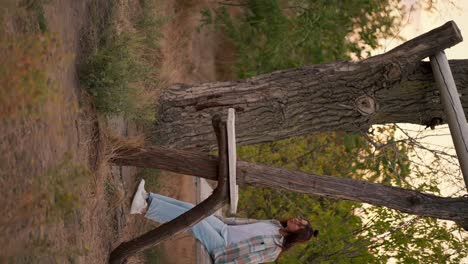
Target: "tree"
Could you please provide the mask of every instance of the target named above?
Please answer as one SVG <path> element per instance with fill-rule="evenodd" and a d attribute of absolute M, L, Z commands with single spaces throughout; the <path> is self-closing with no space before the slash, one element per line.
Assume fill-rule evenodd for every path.
<path fill-rule="evenodd" d="M 359 56 L 366 51 L 362 46 L 367 46 L 371 49 L 376 47 L 378 38 L 399 38 L 391 33 L 400 31 L 399 21 L 407 20 L 391 16 L 396 12 L 381 12 L 383 8 L 394 9 L 398 2 L 377 1 L 332 1 L 326 2 L 301 0 L 284 2 L 280 1 L 247 1 L 243 1 L 242 14 L 233 16 L 224 8 L 205 13 L 205 22 L 213 24 L 227 34 L 236 49 L 236 60 L 233 68 L 240 78 L 252 77 L 277 70 L 350 58 L 348 54 Z M 275 217 L 293 212 L 313 221 L 323 232 L 319 240 L 282 257 L 278 263 L 317 262 L 348 263 L 350 259 L 367 263 L 376 261 L 371 259 L 363 260 L 371 251 L 378 260 L 385 262 L 390 257 L 400 262 L 457 262 L 467 254 L 463 253 L 463 238 L 455 235 L 459 233 L 454 226 L 433 219 L 409 216 L 394 210 L 329 199 L 317 199 L 312 196 L 266 188 L 242 187 L 240 210 L 247 217 Z M 456 156 L 429 144 L 422 144 L 417 141 L 430 137 L 434 132 L 395 138 L 395 133 L 409 135 L 398 124 L 375 128 L 375 134 L 348 135 L 337 138 L 335 133 L 327 132 L 240 148 L 240 159 L 307 172 L 347 176 L 440 195 L 440 181 L 451 181 L 450 186 L 459 186 L 458 170 L 449 171 L 446 164 L 457 164 Z M 351 204 L 346 212 L 351 214 L 340 220 L 343 211 L 337 204 Z M 346 157 L 347 151 L 359 149 L 353 158 Z M 353 221 L 358 215 L 366 222 L 358 223 Z M 345 144 L 347 150 L 334 157 Z M 319 202 L 326 201 L 328 206 L 315 206 Z M 342 163 L 347 169 L 336 171 Z M 461 192 L 452 192 L 449 196 L 458 196 Z M 440 254 L 441 249 L 451 254 Z M 326 144 L 316 148 L 325 139 Z M 348 38 L 349 32 L 353 32 L 352 39 Z M 364 138 L 369 142 L 362 142 Z"/>
<path fill-rule="evenodd" d="M 210 129 L 210 116 L 227 111 L 230 106 L 237 110 L 238 143 L 241 145 L 272 141 L 293 136 L 306 134 L 316 131 L 339 131 L 354 132 L 366 130 L 373 124 L 399 123 L 431 124 L 434 119 L 445 120 L 430 69 L 427 64 L 420 60 L 457 43 L 463 40 L 454 22 L 449 22 L 444 25 L 412 40 L 386 53 L 358 62 L 349 62 L 345 61 L 319 65 L 312 65 L 299 68 L 279 71 L 240 81 L 206 83 L 195 85 L 178 84 L 168 88 L 161 97 L 157 128 L 157 138 L 161 144 L 178 148 L 211 150 L 216 144 Z M 466 112 L 468 112 L 468 88 L 465 84 L 468 73 L 468 64 L 464 61 L 456 61 L 451 63 L 456 81 L 461 93 Z"/>

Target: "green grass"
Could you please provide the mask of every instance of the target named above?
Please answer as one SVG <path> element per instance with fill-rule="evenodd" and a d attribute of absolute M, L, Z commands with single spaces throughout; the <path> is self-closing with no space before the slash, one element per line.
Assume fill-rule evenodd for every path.
<path fill-rule="evenodd" d="M 24 0 L 20 2 L 19 6 L 24 8 L 29 12 L 31 13 L 31 18 L 35 23 L 40 32 L 44 33 L 48 31 L 48 26 L 44 10 L 44 5 L 47 4 L 51 3 L 51 0 Z"/>
<path fill-rule="evenodd" d="M 140 0 L 141 14 L 132 21 L 134 30 L 117 33 L 114 21 L 117 6 L 110 4 L 111 11 L 107 15 L 107 21 L 103 21 L 97 16 L 92 16 L 101 37 L 98 42 L 97 50 L 80 66 L 80 81 L 84 88 L 93 96 L 95 104 L 98 110 L 107 114 L 123 114 L 129 118 L 142 124 L 152 124 L 155 118 L 155 103 L 154 88 L 158 83 L 158 74 L 156 64 L 158 60 L 158 41 L 161 37 L 159 29 L 162 23 L 156 16 L 156 0 Z"/>
<path fill-rule="evenodd" d="M 268 0 L 247 0 L 234 7 L 227 3 L 220 2 L 218 6 L 213 9 L 204 9 L 201 13 L 202 17 L 200 29 L 207 25 L 211 25 L 224 33 L 235 47 L 236 57 L 235 63 L 231 66 L 239 78 L 246 78 L 277 70 L 302 66 L 306 64 L 317 64 L 356 57 L 361 58 L 369 55 L 368 51 L 379 46 L 378 39 L 397 37 L 401 20 L 393 11 L 399 10 L 398 1 L 367 0 L 359 1 L 316 1 L 302 0 L 290 1 Z M 231 8 L 243 8 L 239 15 L 232 15 Z M 347 36 L 354 35 L 353 41 Z"/>

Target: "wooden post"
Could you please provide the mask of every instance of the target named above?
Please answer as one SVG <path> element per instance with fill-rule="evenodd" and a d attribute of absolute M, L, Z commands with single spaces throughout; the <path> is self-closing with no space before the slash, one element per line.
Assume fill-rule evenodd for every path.
<path fill-rule="evenodd" d="M 444 52 L 437 52 L 434 56 L 429 57 L 435 79 L 440 91 L 441 100 L 448 120 L 447 120 L 454 144 L 467 190 L 468 190 L 468 126 L 464 112 L 448 61 Z"/>
<path fill-rule="evenodd" d="M 236 144 L 235 121 L 235 111 L 232 107 L 228 110 L 227 127 L 228 151 L 229 166 L 229 196 L 230 214 L 237 214 L 238 196 L 238 191 L 237 178 L 236 180 L 237 174 L 237 155 Z"/>

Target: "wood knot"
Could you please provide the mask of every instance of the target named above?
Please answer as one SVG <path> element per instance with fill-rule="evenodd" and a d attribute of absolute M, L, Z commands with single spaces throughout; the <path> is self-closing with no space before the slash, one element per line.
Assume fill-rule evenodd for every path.
<path fill-rule="evenodd" d="M 384 72 L 383 74 L 386 80 L 391 81 L 396 81 L 401 79 L 401 74 L 402 74 L 401 70 L 401 66 L 397 63 L 393 63 L 389 64 L 384 67 Z"/>
<path fill-rule="evenodd" d="M 355 101 L 355 105 L 357 109 L 362 115 L 366 116 L 374 114 L 377 110 L 378 106 L 375 99 L 373 97 L 366 95 L 365 95 L 358 97 Z"/>

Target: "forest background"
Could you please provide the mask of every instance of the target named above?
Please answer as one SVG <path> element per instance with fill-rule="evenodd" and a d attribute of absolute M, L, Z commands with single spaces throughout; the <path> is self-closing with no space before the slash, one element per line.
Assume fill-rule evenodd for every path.
<path fill-rule="evenodd" d="M 305 65 L 366 58 L 379 49 L 385 49 L 382 40 L 400 42 L 404 40 L 399 32 L 408 25 L 412 13 L 418 10 L 437 12 L 438 1 L 421 1 L 417 2 L 385 0 L 335 1 L 258 1 L 220 2 L 219 7 L 213 10 L 204 9 L 201 31 L 211 27 L 224 32 L 235 50 L 234 59 L 223 64 L 224 72 L 235 72 L 235 78 L 246 78 L 278 70 Z M 321 230 L 319 237 L 284 254 L 276 263 L 460 263 L 466 259 L 468 245 L 465 232 L 456 226 L 444 221 L 408 215 L 390 209 L 284 191 L 254 187 L 247 187 L 240 190 L 240 216 L 252 218 L 275 218 L 284 219 L 297 216 L 310 220 L 314 228 Z M 442 195 L 441 184 L 445 182 L 452 186 L 449 196 L 463 195 L 464 189 L 453 148 L 421 143 L 445 135 L 448 131 L 438 129 L 426 133 L 424 128 L 409 128 L 402 124 L 390 124 L 352 135 L 343 132 L 319 133 L 258 145 L 241 147 L 238 151 L 240 159 L 248 161 L 312 173 L 360 179 Z M 447 5 L 457 6 L 452 2 L 445 1 Z"/>

